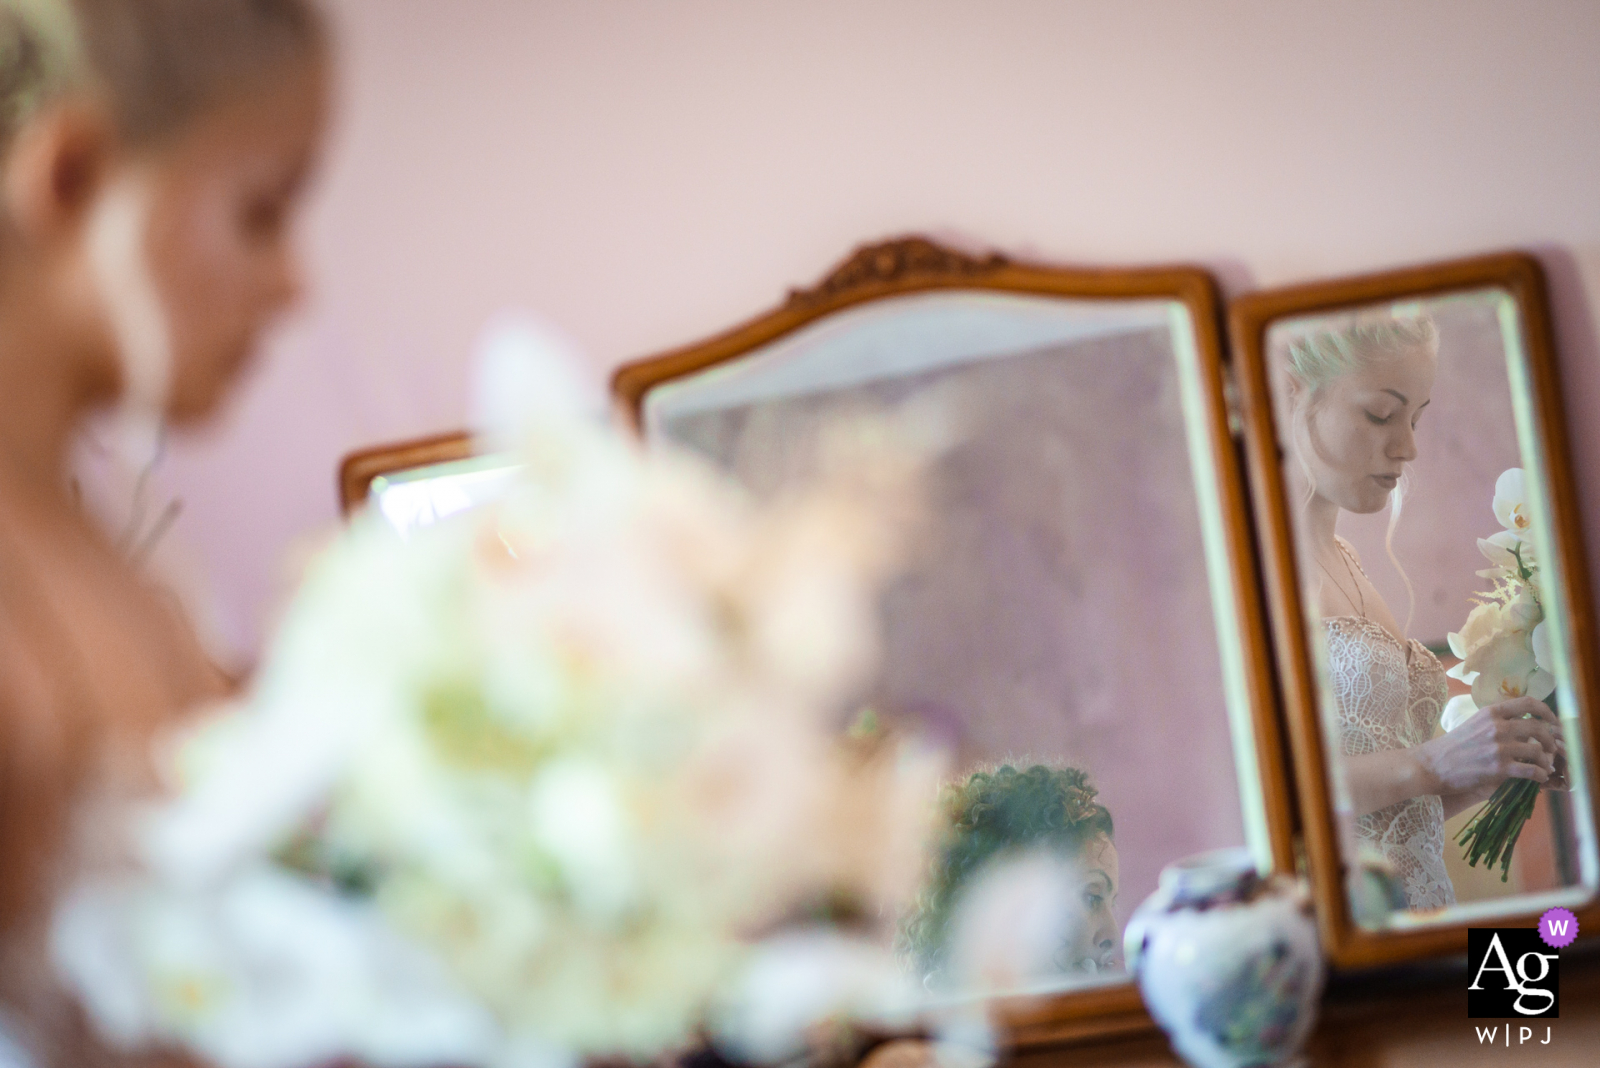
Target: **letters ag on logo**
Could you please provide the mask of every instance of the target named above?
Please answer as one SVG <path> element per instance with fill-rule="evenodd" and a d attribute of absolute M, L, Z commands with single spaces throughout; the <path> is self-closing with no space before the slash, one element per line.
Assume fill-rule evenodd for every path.
<path fill-rule="evenodd" d="M 1468 928 L 1469 967 L 1468 1018 L 1558 1018 L 1558 954 L 1540 938 L 1537 928 Z"/>

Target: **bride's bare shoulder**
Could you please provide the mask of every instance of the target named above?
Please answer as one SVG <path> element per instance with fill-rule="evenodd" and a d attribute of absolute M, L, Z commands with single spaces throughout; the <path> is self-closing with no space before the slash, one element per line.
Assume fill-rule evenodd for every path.
<path fill-rule="evenodd" d="M 50 692 L 53 700 L 83 706 L 82 711 L 126 725 L 159 723 L 195 703 L 221 694 L 220 678 L 185 619 L 166 596 L 139 577 L 114 549 L 91 529 L 39 521 L 13 513 L 4 517 L 0 538 L 0 657 L 16 671 L 19 684 Z"/>

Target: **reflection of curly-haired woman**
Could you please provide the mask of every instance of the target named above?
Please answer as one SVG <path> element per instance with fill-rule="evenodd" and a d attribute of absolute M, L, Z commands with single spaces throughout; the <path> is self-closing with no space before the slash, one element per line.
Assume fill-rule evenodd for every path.
<path fill-rule="evenodd" d="M 1064 903 L 1066 936 L 1053 962 L 1060 971 L 1092 974 L 1121 965 L 1120 946 L 1113 908 L 1120 884 L 1111 813 L 1095 800 L 1097 793 L 1084 770 L 1036 765 L 1023 770 L 1006 765 L 972 774 L 965 782 L 948 787 L 941 800 L 950 826 L 918 903 L 901 928 L 901 946 L 920 974 L 936 981 L 946 966 L 954 918 L 965 893 L 994 862 L 1042 852 L 1068 864 L 1072 873 L 1072 894 Z"/>

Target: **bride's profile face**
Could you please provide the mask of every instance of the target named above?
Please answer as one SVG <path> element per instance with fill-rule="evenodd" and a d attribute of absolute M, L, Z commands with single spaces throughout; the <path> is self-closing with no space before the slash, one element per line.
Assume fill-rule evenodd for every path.
<path fill-rule="evenodd" d="M 1417 457 L 1415 429 L 1430 399 L 1436 368 L 1435 356 L 1425 347 L 1412 347 L 1389 355 L 1363 370 L 1338 377 L 1312 392 L 1291 381 L 1295 446 L 1312 481 L 1315 494 L 1347 511 L 1365 514 L 1382 510 L 1399 481 L 1405 465 Z"/>

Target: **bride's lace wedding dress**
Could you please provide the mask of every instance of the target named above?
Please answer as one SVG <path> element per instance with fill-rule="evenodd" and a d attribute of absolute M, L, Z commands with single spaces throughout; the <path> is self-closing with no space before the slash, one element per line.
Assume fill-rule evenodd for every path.
<path fill-rule="evenodd" d="M 1350 756 L 1417 746 L 1430 739 L 1448 694 L 1445 671 L 1438 659 L 1418 641 L 1403 642 L 1378 623 L 1362 616 L 1338 616 L 1325 619 L 1329 671 L 1337 707 L 1343 754 Z M 1356 821 L 1357 843 L 1375 848 L 1392 864 L 1402 884 L 1410 910 L 1441 908 L 1455 903 L 1455 894 L 1444 864 L 1443 807 L 1440 796 L 1424 794 L 1360 816 Z"/>

